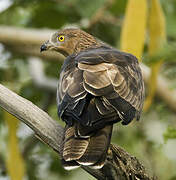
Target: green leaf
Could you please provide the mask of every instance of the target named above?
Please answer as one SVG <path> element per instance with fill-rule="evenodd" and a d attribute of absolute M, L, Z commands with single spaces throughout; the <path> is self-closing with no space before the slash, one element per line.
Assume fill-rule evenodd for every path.
<path fill-rule="evenodd" d="M 169 138 L 170 139 L 176 139 L 176 128 L 172 127 L 169 126 L 163 136 L 164 136 L 164 141 L 167 142 Z"/>

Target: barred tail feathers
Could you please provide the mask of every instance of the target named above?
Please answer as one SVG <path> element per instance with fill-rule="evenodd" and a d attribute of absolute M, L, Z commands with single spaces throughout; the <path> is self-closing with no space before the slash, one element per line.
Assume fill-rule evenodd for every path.
<path fill-rule="evenodd" d="M 104 164 L 106 159 L 106 155 L 110 142 L 112 131 L 112 125 L 108 125 L 101 129 L 94 132 L 91 136 L 84 138 L 77 137 L 76 134 L 77 134 L 75 126 L 68 127 L 66 124 L 65 132 L 64 143 L 63 147 L 62 160 L 63 167 L 68 170 L 70 170 L 78 167 L 81 165 L 88 166 L 92 166 L 90 167 L 99 169 L 102 168 Z"/>

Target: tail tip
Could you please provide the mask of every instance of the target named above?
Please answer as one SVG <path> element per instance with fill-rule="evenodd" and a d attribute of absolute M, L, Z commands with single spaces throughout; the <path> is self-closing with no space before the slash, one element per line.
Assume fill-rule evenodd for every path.
<path fill-rule="evenodd" d="M 63 166 L 65 170 L 71 170 L 79 168 L 81 166 L 75 161 L 66 161 L 63 159 L 60 161 L 62 162 L 62 166 Z"/>

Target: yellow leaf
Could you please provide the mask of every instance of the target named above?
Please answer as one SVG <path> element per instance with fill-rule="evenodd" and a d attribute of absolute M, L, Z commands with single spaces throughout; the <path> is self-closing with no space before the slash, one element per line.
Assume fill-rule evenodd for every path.
<path fill-rule="evenodd" d="M 151 0 L 151 5 L 149 13 L 149 34 L 150 38 L 149 45 L 149 55 L 154 55 L 162 46 L 166 39 L 165 24 L 165 18 L 161 8 L 160 1 L 158 0 Z"/>
<path fill-rule="evenodd" d="M 152 56 L 159 51 L 161 47 L 162 47 L 166 40 L 165 24 L 165 20 L 159 0 L 151 0 L 151 5 L 149 15 L 149 34 L 150 38 L 149 45 L 149 55 Z M 148 95 L 144 104 L 144 111 L 147 111 L 151 104 L 156 91 L 157 78 L 160 68 L 162 64 L 163 60 L 158 60 L 158 62 L 152 65 L 151 68 L 151 74 L 148 85 Z"/>
<path fill-rule="evenodd" d="M 128 52 L 134 55 L 139 59 L 141 59 L 142 52 L 143 52 L 145 37 L 146 30 L 147 14 L 147 1 L 145 0 L 128 0 L 127 8 L 126 9 L 124 22 L 122 27 L 121 38 L 120 42 L 121 50 L 124 51 Z"/>
<path fill-rule="evenodd" d="M 11 180 L 21 180 L 24 178 L 25 172 L 25 168 L 24 161 L 22 157 L 20 152 L 18 143 L 18 139 L 16 135 L 17 130 L 19 121 L 13 116 L 7 112 L 5 110 L 4 112 L 4 118 L 7 124 L 9 132 L 9 135 L 7 145 L 8 155 L 6 164 L 8 172 L 9 175 Z"/>

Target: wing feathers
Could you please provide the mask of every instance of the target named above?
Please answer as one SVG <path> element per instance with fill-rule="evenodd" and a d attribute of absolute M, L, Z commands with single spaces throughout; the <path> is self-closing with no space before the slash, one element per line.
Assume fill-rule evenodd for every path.
<path fill-rule="evenodd" d="M 124 119 L 126 113 L 126 117 L 130 116 L 126 122 L 130 122 L 135 116 L 139 118 L 143 103 L 144 95 L 144 86 L 140 69 L 137 60 L 134 56 L 124 53 L 118 51 L 112 48 L 104 47 L 100 47 L 81 52 L 77 55 L 67 59 L 62 69 L 58 91 L 58 110 L 60 116 L 64 115 L 71 116 L 75 119 L 88 126 L 92 126 L 99 123 L 105 124 L 115 120 L 116 122 L 120 119 Z M 115 117 L 110 117 L 110 113 L 114 116 Z M 129 113 L 133 114 L 134 116 L 129 115 Z M 87 98 L 90 94 L 91 98 Z M 123 111 L 124 115 L 121 113 Z"/>
<path fill-rule="evenodd" d="M 91 66 L 93 65 L 86 64 L 78 63 L 78 67 L 79 69 L 91 72 L 99 72 L 107 70 L 110 65 L 107 63 L 103 63 L 95 65 Z"/>
<path fill-rule="evenodd" d="M 107 71 L 95 72 L 96 73 L 85 71 L 84 70 L 83 77 L 86 84 L 87 84 L 95 89 L 99 89 L 109 86 L 111 83 L 109 77 L 107 75 Z"/>

